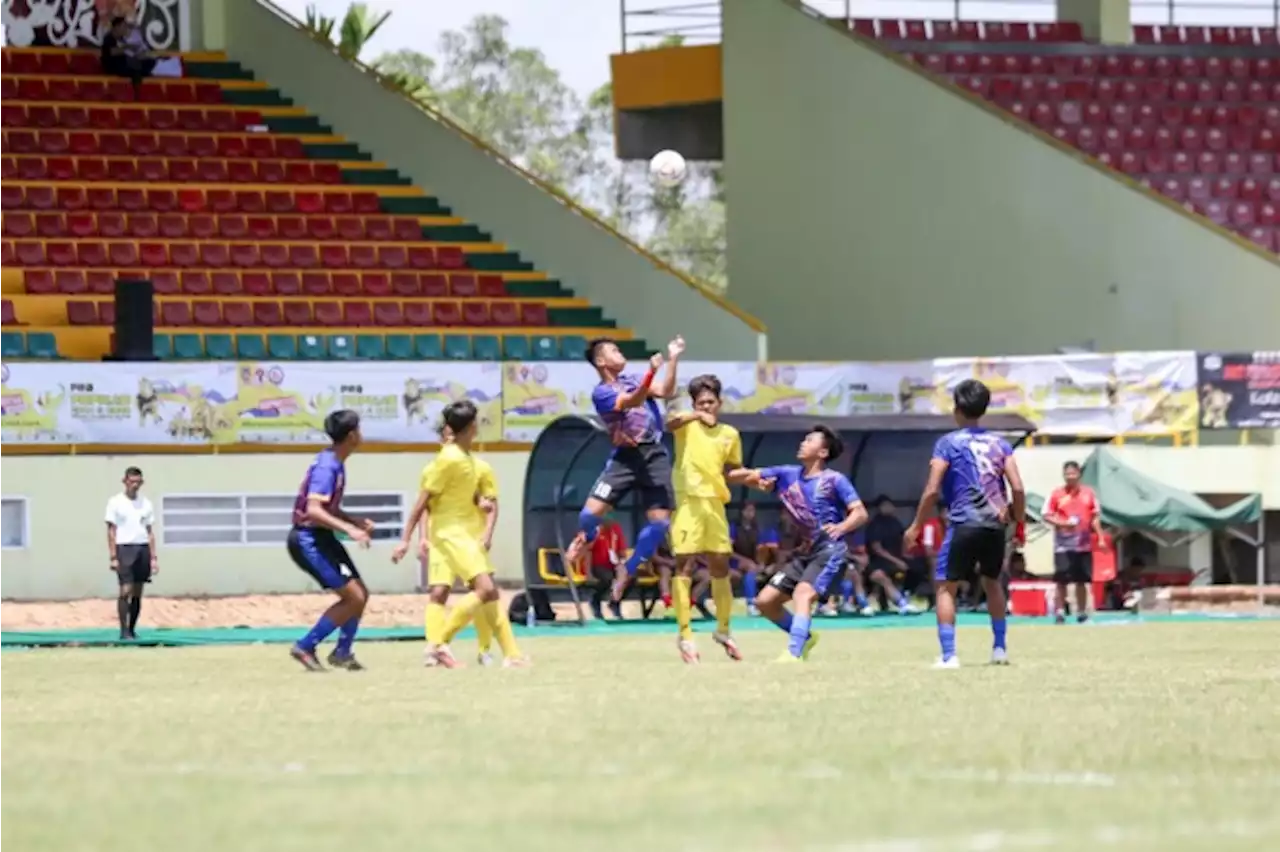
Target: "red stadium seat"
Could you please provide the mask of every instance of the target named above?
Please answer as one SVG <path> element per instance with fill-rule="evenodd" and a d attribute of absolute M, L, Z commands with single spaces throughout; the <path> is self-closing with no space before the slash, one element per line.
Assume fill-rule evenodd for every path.
<path fill-rule="evenodd" d="M 336 236 L 336 231 L 334 220 L 327 216 L 310 216 L 305 219 L 308 238 L 320 241 L 331 240 Z"/>
<path fill-rule="evenodd" d="M 283 303 L 283 321 L 286 326 L 310 326 L 313 321 L 311 303 L 297 300 L 288 300 Z"/>
<path fill-rule="evenodd" d="M 94 325 L 98 324 L 97 306 L 95 302 L 71 300 L 66 303 L 66 315 L 69 325 Z"/>
<path fill-rule="evenodd" d="M 240 240 L 252 236 L 246 217 L 237 215 L 220 215 L 214 220 L 218 236 L 231 240 Z"/>
<path fill-rule="evenodd" d="M 442 246 L 435 251 L 437 267 L 444 269 L 461 269 L 466 267 L 466 258 L 460 247 L 453 246 Z"/>
<path fill-rule="evenodd" d="M 508 301 L 495 301 L 490 304 L 490 314 L 493 325 L 508 327 L 520 326 L 520 315 L 517 303 Z"/>
<path fill-rule="evenodd" d="M 274 268 L 283 268 L 289 266 L 289 249 L 287 245 L 278 243 L 267 243 L 260 246 L 260 261 L 264 266 Z"/>
<path fill-rule="evenodd" d="M 246 301 L 234 300 L 223 304 L 223 321 L 225 325 L 233 327 L 250 327 L 255 324 L 254 305 L 259 304 Z"/>
<path fill-rule="evenodd" d="M 207 295 L 213 292 L 213 286 L 209 276 L 205 271 L 186 271 L 181 274 L 181 291 L 188 295 Z"/>
<path fill-rule="evenodd" d="M 331 294 L 331 282 L 329 273 L 321 270 L 302 273 L 302 292 L 309 296 L 326 296 Z"/>
<path fill-rule="evenodd" d="M 384 297 L 392 295 L 393 291 L 391 281 L 388 275 L 384 273 L 366 273 L 362 280 L 363 292 L 371 296 L 380 297 Z"/>
<path fill-rule="evenodd" d="M 520 304 L 521 320 L 521 325 L 528 326 L 544 326 L 548 325 L 549 321 L 547 310 L 545 303 L 537 302 L 524 302 Z"/>
<path fill-rule="evenodd" d="M 228 243 L 200 243 L 199 248 L 199 264 L 204 267 L 215 269 L 232 266 L 230 249 Z M 241 265 L 255 265 L 253 264 L 237 264 Z"/>
<path fill-rule="evenodd" d="M 331 301 L 318 301 L 313 304 L 314 320 L 317 325 L 328 327 L 340 327 L 343 323 L 342 307 L 339 303 Z"/>
<path fill-rule="evenodd" d="M 413 272 L 396 272 L 391 275 L 391 289 L 396 296 L 405 297 L 417 297 L 421 295 L 421 288 L 418 274 Z"/>
<path fill-rule="evenodd" d="M 319 254 L 315 246 L 310 244 L 291 244 L 288 249 L 289 253 L 289 266 L 302 269 L 309 269 L 319 267 L 320 261 Z"/>
<path fill-rule="evenodd" d="M 305 217 L 295 216 L 280 216 L 276 221 L 276 229 L 278 237 L 283 240 L 301 240 L 307 238 L 307 226 Z"/>
<path fill-rule="evenodd" d="M 36 220 L 30 213 L 16 212 L 4 212 L 3 217 L 3 231 L 6 237 L 26 237 L 34 235 L 36 231 Z M 56 214 L 48 214 L 61 225 L 62 218 Z"/>
<path fill-rule="evenodd" d="M 347 267 L 348 263 L 347 249 L 345 245 L 339 244 L 322 244 L 320 250 L 321 266 L 331 269 Z"/>
<path fill-rule="evenodd" d="M 389 269 L 403 269 L 410 265 L 410 256 L 405 247 L 396 245 L 392 246 L 380 246 L 376 250 L 370 246 L 352 246 L 352 263 L 356 266 L 376 266 Z M 374 257 L 373 263 L 365 264 L 356 261 L 356 251 L 360 251 L 362 256 L 367 252 Z"/>
<path fill-rule="evenodd" d="M 160 304 L 160 325 L 168 327 L 179 327 L 192 325 L 191 309 L 188 303 L 179 301 L 165 301 Z"/>
<path fill-rule="evenodd" d="M 283 296 L 297 296 L 302 294 L 301 276 L 298 272 L 274 272 L 271 277 L 274 292 Z"/>
<path fill-rule="evenodd" d="M 257 243 L 232 243 L 230 249 L 231 263 L 236 266 L 243 267 L 256 267 L 261 265 L 261 252 Z"/>
<path fill-rule="evenodd" d="M 237 276 L 246 296 L 264 296 L 271 295 L 274 291 L 273 276 L 263 272 L 246 272 Z M 227 314 L 224 310 L 224 319 Z"/>
<path fill-rule="evenodd" d="M 55 274 L 56 292 L 68 295 L 77 295 L 90 292 L 85 273 L 80 270 L 57 270 Z M 28 275 L 27 291 L 31 293 L 47 293 L 52 291 L 45 289 L 43 284 L 32 290 L 33 281 L 32 277 Z"/>
<path fill-rule="evenodd" d="M 287 175 L 283 165 L 276 161 L 265 160 L 258 163 L 258 180 L 263 183 L 286 183 Z"/>
<path fill-rule="evenodd" d="M 114 295 L 115 285 L 115 276 L 110 270 L 88 270 L 85 275 L 90 293 L 105 295 Z M 165 273 L 156 272 L 152 275 L 158 289 L 162 285 Z"/>
<path fill-rule="evenodd" d="M 435 324 L 433 303 L 428 301 L 409 301 L 404 304 L 403 309 L 404 320 L 406 325 L 417 327 L 429 327 Z"/>
<path fill-rule="evenodd" d="M 404 324 L 405 320 L 400 303 L 392 301 L 380 301 L 373 304 L 373 324 L 381 326 L 400 326 Z"/>
<path fill-rule="evenodd" d="M 241 279 L 234 271 L 217 271 L 212 273 L 211 280 L 213 292 L 223 296 L 233 296 L 242 294 Z"/>
<path fill-rule="evenodd" d="M 362 219 L 351 217 L 344 217 L 343 221 L 359 223 L 355 227 L 360 227 L 360 222 L 363 226 L 363 236 L 368 239 L 381 241 L 396 239 L 394 227 L 390 217 L 380 216 L 375 216 Z M 347 233 L 343 232 L 343 237 L 348 239 Z"/>
<path fill-rule="evenodd" d="M 477 279 L 479 287 L 479 292 L 481 297 L 491 299 L 503 299 L 507 297 L 507 293 L 504 280 L 500 275 L 479 275 Z"/>
<path fill-rule="evenodd" d="M 280 303 L 272 301 L 253 302 L 253 319 L 255 325 L 267 327 L 282 325 L 283 318 Z"/>
<path fill-rule="evenodd" d="M 462 324 L 462 314 L 460 306 L 457 302 L 447 301 L 441 301 L 434 304 L 433 309 L 436 323 L 440 325 L 449 326 L 457 326 Z"/>
<path fill-rule="evenodd" d="M 360 277 L 354 273 L 344 272 L 331 273 L 330 278 L 333 290 L 337 294 L 343 296 L 352 296 L 359 295 L 362 291 L 362 282 Z"/>
<path fill-rule="evenodd" d="M 188 236 L 189 220 L 187 215 L 179 213 L 164 213 L 158 215 L 157 226 L 160 235 L 169 239 L 178 239 Z"/>
<path fill-rule="evenodd" d="M 419 277 L 419 282 L 422 289 L 422 296 L 429 298 L 443 298 L 449 296 L 449 288 L 448 279 L 445 275 L 438 273 L 422 273 Z"/>
<path fill-rule="evenodd" d="M 132 213 L 127 216 L 123 213 L 112 211 L 101 211 L 96 216 L 96 230 L 102 237 L 110 239 L 120 238 L 125 236 L 150 237 L 155 235 L 156 221 L 154 214 Z M 68 223 L 71 227 L 74 216 L 78 218 L 81 214 L 69 214 Z M 87 233 L 81 232 L 76 236 L 87 236 Z"/>
<path fill-rule="evenodd" d="M 207 300 L 197 300 L 192 303 L 192 312 L 193 324 L 200 326 L 220 326 L 223 322 L 221 303 L 217 301 Z"/>

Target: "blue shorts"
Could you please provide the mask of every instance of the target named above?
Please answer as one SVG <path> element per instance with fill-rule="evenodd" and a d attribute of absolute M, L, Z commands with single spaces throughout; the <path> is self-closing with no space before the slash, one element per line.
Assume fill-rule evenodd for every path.
<path fill-rule="evenodd" d="M 287 541 L 288 552 L 295 563 L 326 589 L 337 590 L 342 588 L 353 579 L 361 578 L 346 550 L 334 532 L 324 528 L 294 527 L 289 533 Z"/>
<path fill-rule="evenodd" d="M 1007 534 L 1005 528 L 975 527 L 948 527 L 936 560 L 935 582 L 975 582 L 979 576 L 990 578 L 999 577 L 1003 569 L 1006 553 Z"/>
<path fill-rule="evenodd" d="M 811 585 L 819 596 L 825 595 L 831 585 L 844 571 L 848 550 L 843 541 L 826 541 L 815 545 L 805 553 L 796 552 L 781 570 L 775 572 L 769 584 L 790 597 L 801 582 Z"/>

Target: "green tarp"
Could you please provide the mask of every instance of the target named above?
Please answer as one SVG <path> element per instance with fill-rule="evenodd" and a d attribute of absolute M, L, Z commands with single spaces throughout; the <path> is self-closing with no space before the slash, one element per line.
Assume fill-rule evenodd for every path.
<path fill-rule="evenodd" d="M 1083 465 L 1082 482 L 1093 488 L 1101 505 L 1103 524 L 1113 528 L 1147 530 L 1191 534 L 1222 530 L 1234 525 L 1257 524 L 1262 512 L 1261 495 L 1246 497 L 1227 507 L 1215 508 L 1194 493 L 1171 486 L 1146 475 L 1127 465 L 1108 448 L 1100 447 L 1093 452 Z M 1044 498 L 1030 493 L 1027 498 L 1029 519 L 1038 522 L 1042 517 Z"/>

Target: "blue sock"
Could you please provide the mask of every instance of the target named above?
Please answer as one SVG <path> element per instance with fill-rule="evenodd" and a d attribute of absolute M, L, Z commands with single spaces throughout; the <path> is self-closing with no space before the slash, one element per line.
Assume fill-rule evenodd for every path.
<path fill-rule="evenodd" d="M 584 533 L 587 544 L 595 540 L 602 519 L 584 508 L 580 513 L 579 518 L 579 530 Z"/>
<path fill-rule="evenodd" d="M 955 634 L 956 630 L 955 625 L 951 624 L 939 624 L 937 629 L 942 658 L 949 659 L 955 656 L 956 650 Z"/>
<path fill-rule="evenodd" d="M 357 617 L 349 619 L 342 625 L 339 631 L 339 639 L 337 643 L 336 651 L 338 655 L 343 657 L 350 656 L 352 652 L 352 646 L 357 634 L 361 620 Z"/>
<path fill-rule="evenodd" d="M 855 588 L 852 580 L 846 578 L 841 583 L 841 596 L 846 601 L 852 601 L 855 597 Z"/>
<path fill-rule="evenodd" d="M 899 591 L 896 603 L 899 609 L 905 608 L 910 602 L 908 597 L 905 592 Z"/>
<path fill-rule="evenodd" d="M 804 647 L 810 636 L 810 629 L 811 617 L 807 614 L 798 614 L 793 617 L 789 631 L 790 639 L 788 649 L 792 656 L 800 657 Z"/>
<path fill-rule="evenodd" d="M 632 554 L 625 563 L 627 571 L 630 576 L 635 576 L 640 565 L 648 561 L 654 554 L 665 538 L 670 524 L 668 520 L 650 521 L 641 531 L 637 537 Z"/>
<path fill-rule="evenodd" d="M 793 625 L 793 615 L 789 610 L 783 609 L 778 619 L 774 622 L 777 627 L 785 633 L 790 633 Z"/>
<path fill-rule="evenodd" d="M 992 619 L 991 625 L 993 636 L 993 648 L 1005 650 L 1007 648 L 1006 643 L 1006 638 L 1007 622 L 1003 619 Z"/>
<path fill-rule="evenodd" d="M 855 593 L 854 598 L 856 604 L 859 609 L 865 608 L 870 604 L 865 594 Z"/>
<path fill-rule="evenodd" d="M 305 651 L 314 653 L 317 646 L 331 635 L 338 628 L 327 615 L 322 615 L 310 631 L 297 643 L 297 647 Z"/>
<path fill-rule="evenodd" d="M 742 582 L 745 597 L 749 605 L 753 605 L 758 593 L 758 578 L 756 573 L 752 571 L 747 571 L 743 576 Z"/>

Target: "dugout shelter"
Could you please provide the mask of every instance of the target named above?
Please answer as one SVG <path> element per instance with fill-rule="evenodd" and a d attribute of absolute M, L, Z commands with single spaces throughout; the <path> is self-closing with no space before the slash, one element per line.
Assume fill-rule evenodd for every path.
<path fill-rule="evenodd" d="M 552 620 L 552 602 L 573 602 L 579 624 L 584 621 L 581 586 L 586 577 L 567 570 L 559 555 L 577 531 L 577 516 L 613 447 L 602 424 L 595 416 L 568 415 L 555 420 L 539 435 L 529 457 L 524 492 L 523 550 L 525 585 L 536 620 Z M 902 505 L 914 504 L 924 487 L 933 446 L 940 436 L 956 428 L 950 415 L 904 414 L 821 416 L 761 413 L 757 414 L 723 414 L 720 419 L 741 432 L 744 466 L 755 467 L 794 463 L 799 442 L 811 427 L 820 422 L 841 434 L 845 451 L 829 465 L 847 474 L 865 501 L 884 493 Z M 761 524 L 776 525 L 781 507 L 775 495 L 740 487 L 734 488 L 727 509 L 731 522 L 746 501 L 756 502 Z M 983 419 L 988 429 L 1005 434 L 1015 448 L 1036 430 L 1034 424 L 1019 415 L 995 414 Z M 644 522 L 644 512 L 634 495 L 628 495 L 613 514 L 630 543 Z"/>

